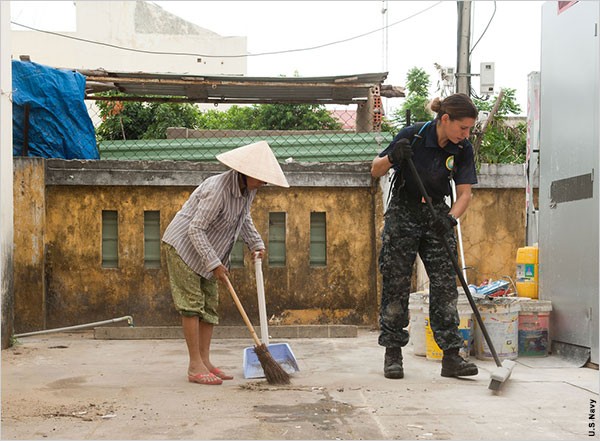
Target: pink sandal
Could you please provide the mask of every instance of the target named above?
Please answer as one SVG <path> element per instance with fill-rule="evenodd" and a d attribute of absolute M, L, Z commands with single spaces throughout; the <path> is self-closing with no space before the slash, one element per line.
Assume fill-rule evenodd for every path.
<path fill-rule="evenodd" d="M 188 374 L 188 381 L 190 382 L 207 385 L 218 385 L 222 384 L 222 380 L 218 377 L 212 373 L 208 373 L 204 374 L 198 374 L 192 375 Z"/>
<path fill-rule="evenodd" d="M 231 380 L 235 377 L 225 374 L 221 369 L 217 368 L 215 368 L 210 371 L 210 372 L 220 379 L 223 380 Z"/>

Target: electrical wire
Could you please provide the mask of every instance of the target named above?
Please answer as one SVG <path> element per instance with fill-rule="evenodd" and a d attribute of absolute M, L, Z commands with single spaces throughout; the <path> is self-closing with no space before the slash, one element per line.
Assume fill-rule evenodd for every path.
<path fill-rule="evenodd" d="M 482 96 L 478 95 L 476 91 L 473 87 L 471 87 L 470 92 L 470 96 L 474 97 L 482 101 L 488 101 L 490 97 L 490 95 L 486 95 L 488 94 Z"/>
<path fill-rule="evenodd" d="M 472 47 L 469 52 L 469 56 L 470 56 L 477 45 L 487 31 L 495 15 L 496 11 L 496 0 L 494 0 L 494 9 L 492 14 L 484 30 L 476 42 Z"/>
<path fill-rule="evenodd" d="M 277 51 L 231 55 L 215 55 L 192 53 L 154 51 L 125 47 L 112 44 L 82 38 L 36 28 L 12 21 L 12 24 L 34 31 L 71 39 L 87 43 L 100 45 L 122 50 L 157 55 L 189 56 L 209 58 L 236 58 L 253 57 L 284 54 L 314 50 L 355 40 L 392 27 L 415 17 L 443 3 L 443 0 L 438 2 L 408 17 L 404 18 L 389 25 L 368 32 L 344 39 L 310 47 Z"/>

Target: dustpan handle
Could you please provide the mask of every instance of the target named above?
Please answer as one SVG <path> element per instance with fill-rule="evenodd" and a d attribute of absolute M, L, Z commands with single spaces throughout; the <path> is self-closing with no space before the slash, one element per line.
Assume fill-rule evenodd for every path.
<path fill-rule="evenodd" d="M 258 301 L 261 335 L 263 343 L 268 346 L 269 342 L 268 324 L 266 311 L 266 307 L 263 276 L 262 269 L 262 259 L 256 256 L 255 261 L 255 272 L 257 289 Z"/>
<path fill-rule="evenodd" d="M 260 346 L 261 343 L 242 305 L 228 277 L 226 275 L 224 278 L 224 282 L 226 285 L 245 323 L 251 334 L 256 346 Z"/>

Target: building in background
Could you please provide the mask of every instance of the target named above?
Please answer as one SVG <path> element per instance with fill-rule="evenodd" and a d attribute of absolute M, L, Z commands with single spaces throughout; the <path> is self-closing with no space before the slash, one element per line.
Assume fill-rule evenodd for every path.
<path fill-rule="evenodd" d="M 245 75 L 247 71 L 246 57 L 227 57 L 238 54 L 247 54 L 247 37 L 223 36 L 191 23 L 162 9 L 153 3 L 138 0 L 134 1 L 76 1 L 76 32 L 45 32 L 30 30 L 13 30 L 11 35 L 13 60 L 27 55 L 32 61 L 49 66 L 82 69 L 103 69 L 117 71 L 131 71 L 215 75 Z"/>

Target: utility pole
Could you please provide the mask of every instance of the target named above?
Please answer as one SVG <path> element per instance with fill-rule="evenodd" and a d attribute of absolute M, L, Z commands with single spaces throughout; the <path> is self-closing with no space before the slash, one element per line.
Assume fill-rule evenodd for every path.
<path fill-rule="evenodd" d="M 382 5 L 381 9 L 382 19 L 383 23 L 382 24 L 383 31 L 382 32 L 383 37 L 382 40 L 382 72 L 388 72 L 389 47 L 388 36 L 388 0 L 382 0 Z M 384 114 L 387 115 L 388 111 L 388 101 L 386 98 L 384 101 Z"/>
<path fill-rule="evenodd" d="M 471 0 L 457 1 L 457 14 L 458 18 L 457 33 L 457 67 L 456 71 L 457 81 L 456 92 L 460 93 L 464 93 L 470 96 L 471 85 L 470 76 L 470 61 L 471 19 Z"/>

